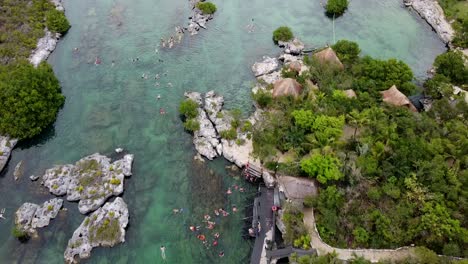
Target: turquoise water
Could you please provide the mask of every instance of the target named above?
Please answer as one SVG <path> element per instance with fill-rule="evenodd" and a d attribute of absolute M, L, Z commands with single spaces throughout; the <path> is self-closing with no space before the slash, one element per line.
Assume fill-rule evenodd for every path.
<path fill-rule="evenodd" d="M 205 92 L 213 89 L 225 96 L 227 108 L 241 108 L 246 114 L 251 110 L 250 89 L 254 80 L 249 67 L 263 55 L 276 56 L 280 50 L 271 42 L 271 32 L 280 25 L 289 25 L 298 37 L 312 47 L 334 42 L 332 22 L 324 16 L 320 1 L 302 0 L 282 1 L 278 0 L 226 1 L 214 0 L 219 9 L 214 18 L 199 35 L 185 38 L 182 44 L 171 50 L 155 50 L 160 38 L 172 34 L 175 26 L 185 24 L 190 13 L 187 1 L 160 0 L 156 1 L 142 0 L 64 1 L 72 29 L 61 41 L 49 60 L 62 84 L 67 100 L 54 126 L 32 141 L 21 143 L 15 150 L 7 169 L 0 176 L 1 208 L 6 207 L 8 220 L 0 222 L 0 263 L 63 263 L 63 255 L 68 239 L 84 217 L 78 213 L 76 203 L 66 203 L 67 212 L 63 212 L 50 226 L 39 232 L 40 237 L 22 245 L 9 235 L 13 224 L 13 212 L 24 202 L 40 202 L 52 198 L 38 182 L 31 182 L 27 177 L 32 174 L 38 175 L 53 165 L 73 162 L 86 155 L 96 152 L 110 155 L 115 147 L 122 147 L 135 154 L 134 175 L 125 182 L 124 200 L 128 203 L 131 217 L 125 243 L 111 249 L 95 249 L 87 263 L 163 263 L 158 248 L 165 244 L 169 263 L 246 263 L 249 256 L 250 244 L 241 238 L 242 211 L 222 219 L 216 228 L 222 234 L 218 249 L 206 249 L 188 230 L 188 225 L 200 223 L 205 213 L 212 213 L 214 208 L 245 205 L 247 194 L 236 193 L 228 197 L 224 193 L 231 184 L 245 185 L 247 192 L 253 192 L 254 188 L 244 184 L 237 173 L 229 173 L 223 168 L 228 164 L 221 159 L 199 165 L 192 161 L 194 151 L 190 136 L 183 131 L 177 112 L 178 103 L 187 89 Z M 336 21 L 336 39 L 346 38 L 357 41 L 364 53 L 381 58 L 395 57 L 406 61 L 418 76 L 423 76 L 436 55 L 444 51 L 444 45 L 426 24 L 403 8 L 398 0 L 365 1 L 353 0 L 347 13 Z M 14 167 L 21 160 L 25 161 L 25 176 L 15 183 L 12 175 Z M 184 208 L 184 214 L 172 215 L 172 208 Z M 155 73 L 161 74 L 160 86 L 155 86 Z M 248 34 L 247 25 L 253 22 L 255 31 Z M 93 65 L 97 55 L 103 61 L 100 66 Z M 221 249 L 225 251 L 224 259 L 216 256 Z M 168 114 L 159 116 L 159 108 L 164 108 Z M 149 79 L 141 79 L 142 74 L 147 74 Z M 140 60 L 132 64 L 132 57 Z M 159 93 L 162 100 L 155 100 Z"/>

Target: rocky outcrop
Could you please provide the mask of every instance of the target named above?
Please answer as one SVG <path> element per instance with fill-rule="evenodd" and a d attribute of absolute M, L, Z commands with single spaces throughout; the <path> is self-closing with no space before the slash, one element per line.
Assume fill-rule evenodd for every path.
<path fill-rule="evenodd" d="M 200 125 L 200 129 L 194 132 L 193 142 L 198 153 L 210 160 L 211 160 L 221 155 L 223 151 L 222 146 L 216 125 L 221 127 L 224 123 L 223 120 L 223 116 L 220 112 L 224 101 L 223 97 L 214 93 L 214 91 L 209 91 L 202 100 L 201 93 L 193 92 L 186 92 L 184 95 L 188 98 L 198 103 L 199 107 L 198 110 L 198 114 L 196 118 Z"/>
<path fill-rule="evenodd" d="M 6 136 L 0 136 L 0 172 L 2 171 L 8 161 L 12 150 L 15 146 L 16 145 L 18 140 L 16 139 L 12 139 Z"/>
<path fill-rule="evenodd" d="M 447 44 L 451 42 L 454 37 L 455 33 L 450 23 L 446 19 L 443 10 L 440 6 L 436 0 L 404 0 L 405 5 L 411 7 L 432 27 L 443 41 Z"/>
<path fill-rule="evenodd" d="M 187 29 L 187 30 L 190 34 L 191 35 L 196 35 L 200 29 L 201 28 L 206 29 L 206 24 L 209 20 L 213 19 L 213 14 L 203 14 L 201 10 L 197 8 L 197 4 L 203 1 L 197 0 L 190 0 L 190 4 L 193 11 L 192 15 L 189 18 L 189 23 Z"/>
<path fill-rule="evenodd" d="M 25 203 L 16 211 L 15 216 L 15 224 L 18 229 L 31 235 L 36 234 L 36 229 L 44 227 L 49 225 L 51 219 L 54 219 L 57 215 L 63 204 L 63 199 L 54 198 L 39 205 L 32 203 Z"/>
<path fill-rule="evenodd" d="M 279 63 L 278 59 L 274 58 L 267 57 L 265 56 L 261 62 L 257 62 L 252 66 L 252 70 L 254 73 L 255 77 L 259 77 L 259 76 L 271 73 L 278 69 L 279 65 Z"/>
<path fill-rule="evenodd" d="M 131 170 L 134 156 L 130 154 L 125 155 L 122 159 L 112 162 L 110 158 L 96 153 L 80 160 L 74 165 L 69 164 L 65 165 L 59 165 L 47 170 L 42 177 L 42 184 L 52 193 L 59 196 L 63 195 L 67 195 L 66 199 L 69 201 L 79 201 L 78 208 L 81 213 L 85 214 L 95 210 L 101 206 L 109 197 L 123 194 L 124 178 L 132 175 Z"/>
<path fill-rule="evenodd" d="M 64 253 L 65 263 L 76 263 L 75 256 L 77 256 L 82 259 L 90 257 L 91 252 L 94 247 L 112 247 L 119 243 L 125 242 L 125 228 L 127 227 L 129 215 L 127 205 L 122 198 L 118 197 L 112 202 L 108 202 L 102 207 L 97 210 L 90 215 L 86 217 L 79 227 L 74 232 Z"/>
<path fill-rule="evenodd" d="M 36 68 L 41 62 L 45 61 L 55 48 L 59 39 L 61 35 L 62 34 L 49 32 L 46 28 L 44 37 L 40 38 L 38 41 L 36 49 L 34 50 L 29 58 L 29 62 L 35 66 Z"/>
<path fill-rule="evenodd" d="M 287 54 L 300 55 L 304 49 L 305 47 L 304 45 L 299 39 L 295 38 L 293 40 L 286 42 L 279 41 L 278 44 L 279 47 L 284 48 L 284 52 Z"/>

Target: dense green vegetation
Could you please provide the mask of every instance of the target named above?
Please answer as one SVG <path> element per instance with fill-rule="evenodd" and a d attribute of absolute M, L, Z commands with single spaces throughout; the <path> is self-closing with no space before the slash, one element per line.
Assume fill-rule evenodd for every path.
<path fill-rule="evenodd" d="M 436 73 L 443 75 L 448 78 L 448 81 L 459 85 L 464 84 L 468 84 L 468 67 L 465 67 L 462 53 L 459 51 L 452 51 L 439 55 L 435 60 L 434 66 L 436 67 Z"/>
<path fill-rule="evenodd" d="M 282 27 L 278 27 L 273 33 L 273 39 L 276 44 L 279 40 L 280 41 L 286 42 L 292 40 L 294 36 L 293 37 L 293 33 L 290 28 L 285 26 L 280 26 Z"/>
<path fill-rule="evenodd" d="M 34 0 L 30 1 L 22 0 L 3 0 L 1 5 L 2 11 L 0 18 L 0 64 L 6 64 L 14 62 L 17 59 L 28 58 L 31 52 L 36 46 L 37 40 L 44 35 L 44 28 L 51 23 L 57 25 L 69 25 L 65 17 L 61 11 L 62 15 L 58 15 L 54 5 L 49 0 Z M 63 26 L 59 26 L 58 28 L 48 27 L 53 31 L 57 29 L 63 29 Z M 52 20 L 46 19 L 46 13 L 55 15 L 47 15 L 47 17 L 51 16 Z"/>
<path fill-rule="evenodd" d="M 453 44 L 460 47 L 467 48 L 468 46 L 468 2 L 464 0 L 438 0 L 443 9 L 445 14 L 449 21 L 453 21 L 452 26 L 455 29 L 456 33 L 455 37 L 453 41 Z"/>
<path fill-rule="evenodd" d="M 337 43 L 332 46 L 333 51 L 334 50 L 341 61 L 343 63 L 346 65 L 351 65 L 359 58 L 360 50 L 359 46 L 354 42 L 346 40 L 339 40 Z"/>
<path fill-rule="evenodd" d="M 376 263 L 381 264 L 465 264 L 468 262 L 465 260 L 459 260 L 451 259 L 443 257 L 439 257 L 436 253 L 426 248 L 422 247 L 415 247 L 413 256 L 405 258 L 400 261 L 380 261 Z M 290 259 L 292 263 L 305 264 L 342 264 L 346 263 L 351 264 L 371 264 L 372 262 L 361 257 L 354 255 L 352 259 L 346 262 L 342 261 L 338 259 L 337 254 L 334 253 L 321 256 L 315 256 L 307 255 L 299 257 L 295 254 L 291 255 Z"/>
<path fill-rule="evenodd" d="M 55 120 L 58 111 L 64 102 L 64 97 L 61 95 L 59 82 L 56 78 L 51 67 L 45 63 L 41 64 L 36 68 L 24 60 L 15 64 L 0 67 L 0 100 L 2 103 L 0 106 L 0 134 L 5 135 L 9 135 L 18 139 L 30 138 L 38 134 Z"/>
<path fill-rule="evenodd" d="M 341 16 L 345 12 L 347 8 L 349 3 L 348 0 L 328 0 L 325 9 L 326 7 L 326 11 L 327 15 L 332 16 L 337 16 L 335 17 Z"/>
<path fill-rule="evenodd" d="M 70 25 L 64 13 L 55 9 L 51 10 L 46 13 L 46 25 L 48 29 L 54 32 L 60 33 L 62 34 L 67 32 L 70 27 Z"/>
<path fill-rule="evenodd" d="M 413 113 L 404 107 L 395 107 L 382 102 L 380 91 L 396 85 L 399 90 L 408 95 L 416 91 L 411 70 L 405 63 L 393 59 L 385 61 L 366 57 L 362 58 L 351 56 L 344 71 L 307 57 L 303 60 L 311 69 L 295 79 L 305 86 L 299 98 L 286 97 L 264 100 L 268 95 L 255 95 L 254 99 L 266 110 L 263 122 L 254 125 L 253 138 L 254 153 L 268 167 L 275 168 L 278 155 L 287 155 L 288 160 L 279 164 L 278 173 L 310 177 L 318 180 L 320 188 L 319 196 L 315 199 L 308 199 L 307 204 L 313 206 L 317 222 L 317 227 L 323 240 L 336 247 L 392 248 L 413 244 L 430 248 L 440 254 L 467 256 L 468 221 L 466 214 L 468 191 L 468 130 L 466 116 L 468 107 L 462 96 L 454 96 L 449 82 L 453 77 L 453 71 L 442 72 L 426 83 L 427 93 L 435 96 L 430 112 Z M 293 227 L 299 220 L 287 213 L 292 227 L 287 226 L 286 237 L 291 242 L 305 234 Z M 349 48 L 339 49 L 339 56 L 356 53 L 357 45 L 348 43 Z M 357 98 L 348 98 L 342 91 L 347 89 L 352 89 L 357 93 Z M 309 81 L 316 83 L 320 90 L 310 89 Z"/>
<path fill-rule="evenodd" d="M 65 33 L 70 26 L 63 12 L 57 11 L 52 3 L 47 0 L 34 0 L 30 1 L 20 0 L 3 0 L 1 6 L 2 14 L 0 18 L 0 99 L 2 103 L 0 107 L 0 134 L 4 134 L 21 139 L 30 138 L 38 134 L 55 120 L 58 110 L 62 106 L 64 99 L 60 92 L 60 86 L 50 66 L 46 62 L 35 68 L 25 61 L 30 55 L 32 50 L 36 48 L 37 41 L 44 35 L 44 30 L 47 26 L 52 32 Z"/>
<path fill-rule="evenodd" d="M 182 116 L 184 120 L 184 127 L 187 131 L 192 132 L 194 132 L 200 129 L 200 125 L 196 118 L 198 115 L 198 104 L 194 101 L 190 99 L 185 99 L 187 100 L 182 101 L 179 106 L 179 111 Z"/>
<path fill-rule="evenodd" d="M 215 13 L 217 9 L 216 5 L 210 2 L 201 2 L 197 3 L 197 8 L 201 10 L 203 14 L 213 14 Z"/>

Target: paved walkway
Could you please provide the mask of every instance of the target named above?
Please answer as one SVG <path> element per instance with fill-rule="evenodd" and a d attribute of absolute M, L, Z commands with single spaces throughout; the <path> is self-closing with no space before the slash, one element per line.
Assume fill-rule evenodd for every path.
<path fill-rule="evenodd" d="M 261 195 L 255 200 L 259 203 L 253 207 L 257 210 L 256 214 L 258 218 L 253 220 L 254 226 L 258 222 L 260 222 L 261 228 L 260 234 L 256 238 L 254 246 L 252 252 L 250 263 L 253 264 L 263 263 L 267 263 L 266 256 L 266 251 L 264 247 L 265 239 L 272 239 L 272 231 L 271 231 L 273 224 L 273 213 L 271 209 L 273 205 L 274 189 L 268 189 L 263 186 L 259 188 Z"/>
<path fill-rule="evenodd" d="M 353 258 L 353 255 L 361 256 L 368 260 L 375 263 L 376 262 L 384 260 L 401 260 L 409 256 L 413 255 L 411 247 L 405 247 L 394 250 L 378 249 L 345 249 L 335 248 L 330 246 L 322 241 L 319 235 L 315 225 L 315 220 L 314 216 L 313 209 L 309 208 L 305 208 L 303 212 L 304 214 L 304 223 L 306 227 L 309 231 L 311 238 L 311 242 L 312 248 L 316 249 L 319 256 L 334 252 L 338 253 L 338 258 L 342 260 L 348 260 Z"/>

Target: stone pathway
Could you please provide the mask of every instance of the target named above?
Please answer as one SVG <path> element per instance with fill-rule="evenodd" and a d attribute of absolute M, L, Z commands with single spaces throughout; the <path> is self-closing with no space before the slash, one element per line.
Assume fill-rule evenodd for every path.
<path fill-rule="evenodd" d="M 315 224 L 315 220 L 314 216 L 313 209 L 309 208 L 305 208 L 303 212 L 304 214 L 304 223 L 306 227 L 309 231 L 311 238 L 311 243 L 312 247 L 316 249 L 319 256 L 334 252 L 334 251 L 338 254 L 338 258 L 342 260 L 347 260 L 352 259 L 354 255 L 361 256 L 370 261 L 374 263 L 384 260 L 395 260 L 393 261 L 401 260 L 412 255 L 413 255 L 411 247 L 405 247 L 394 250 L 378 249 L 345 249 L 335 248 L 323 242 L 320 237 L 316 228 Z"/>

